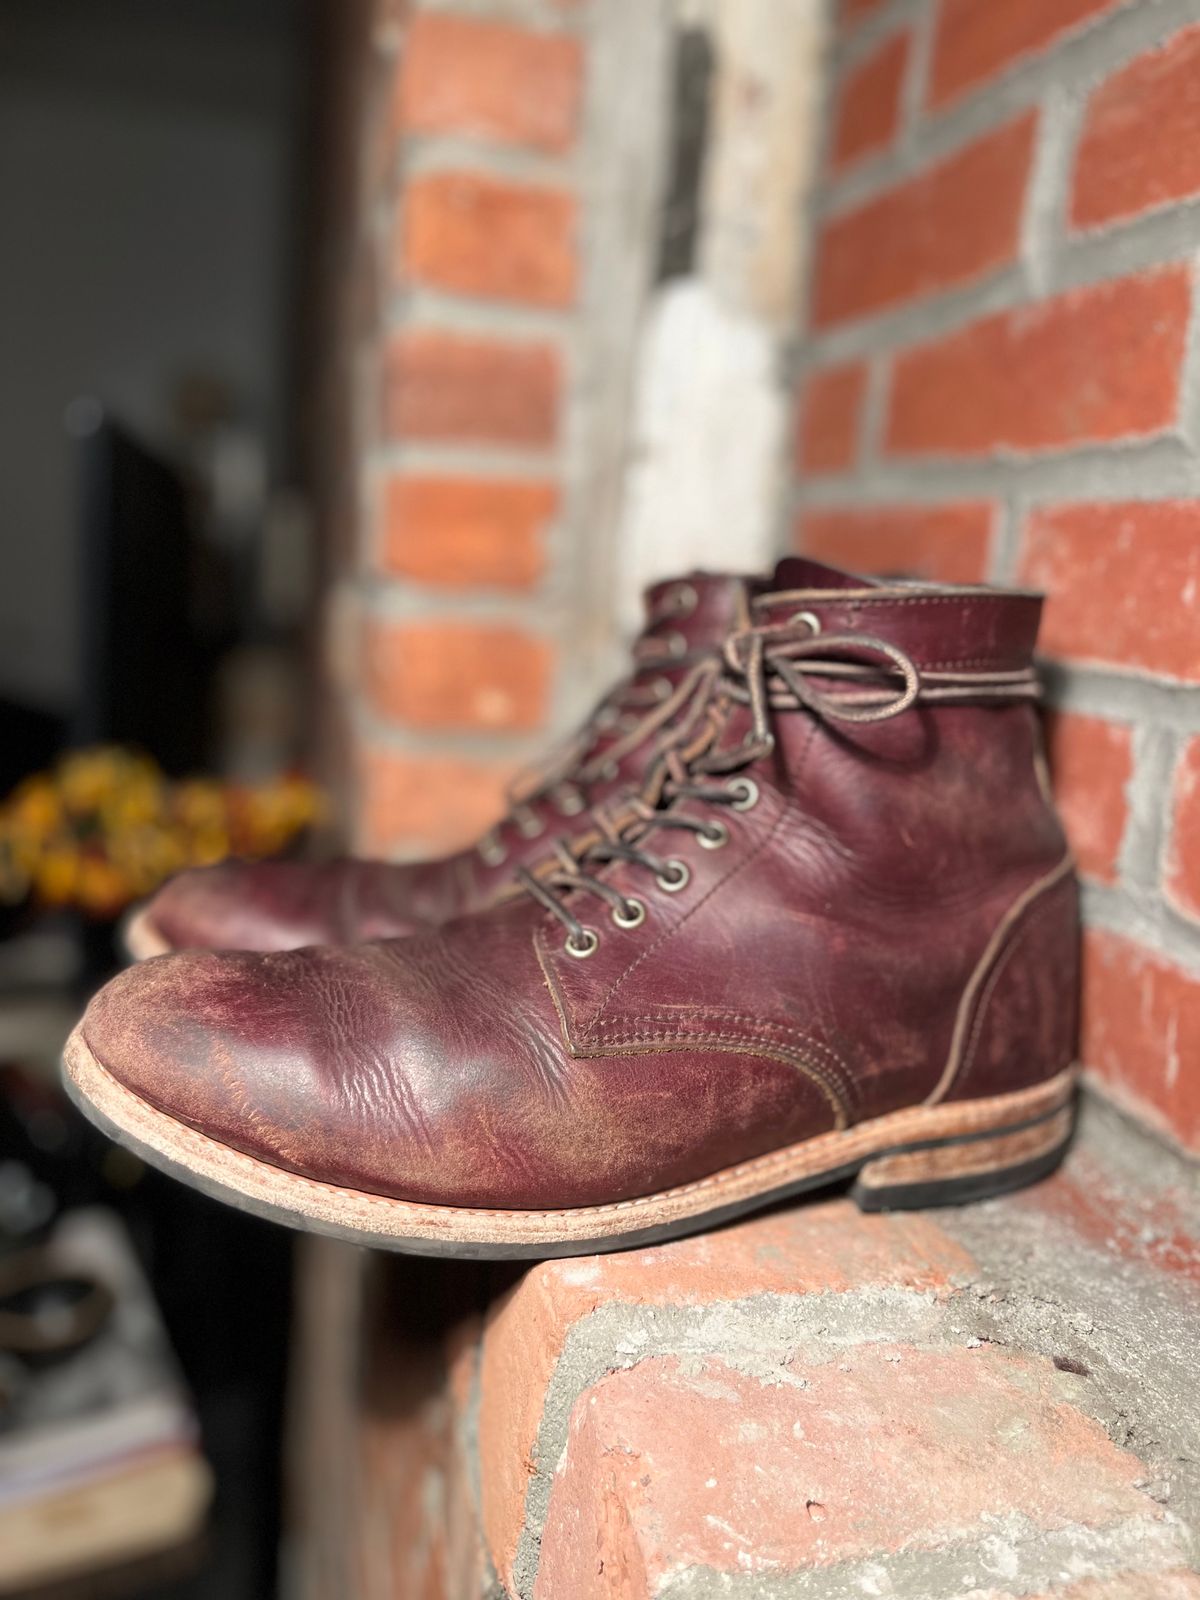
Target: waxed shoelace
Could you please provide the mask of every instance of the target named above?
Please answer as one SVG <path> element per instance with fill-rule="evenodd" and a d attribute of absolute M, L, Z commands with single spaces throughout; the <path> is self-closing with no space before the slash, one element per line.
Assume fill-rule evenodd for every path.
<path fill-rule="evenodd" d="M 819 634 L 808 620 L 744 627 L 728 636 L 721 655 L 700 664 L 680 687 L 679 698 L 693 702 L 670 731 L 652 766 L 642 790 L 617 805 L 593 809 L 593 829 L 581 848 L 562 838 L 555 843 L 552 867 L 537 874 L 518 867 L 519 885 L 558 919 L 567 931 L 566 950 L 579 958 L 592 954 L 600 941 L 571 908 L 565 896 L 582 890 L 607 902 L 617 927 L 630 928 L 643 922 L 646 908 L 590 871 L 620 860 L 652 873 L 661 889 L 682 889 L 690 874 L 683 861 L 663 859 L 642 845 L 654 830 L 684 829 L 710 844 L 724 843 L 723 826 L 673 809 L 682 802 L 739 807 L 750 801 L 751 779 L 718 782 L 773 751 L 772 721 L 776 715 L 804 712 L 829 722 L 880 723 L 902 715 L 918 703 L 1038 698 L 1040 691 L 1035 670 L 920 670 L 905 650 L 873 634 Z M 752 729 L 734 749 L 721 750 L 720 738 L 734 704 L 749 707 Z"/>

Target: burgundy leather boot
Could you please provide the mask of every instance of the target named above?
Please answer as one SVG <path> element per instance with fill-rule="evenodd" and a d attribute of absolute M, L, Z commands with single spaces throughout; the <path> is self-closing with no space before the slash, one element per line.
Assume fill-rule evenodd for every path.
<path fill-rule="evenodd" d="M 1077 898 L 1072 862 L 1044 780 L 1032 658 L 1041 599 L 1021 592 L 860 584 L 750 596 L 719 657 L 691 669 L 684 712 L 636 794 L 609 799 L 550 873 L 519 872 L 520 897 L 410 939 L 273 954 L 183 954 L 124 972 L 93 999 L 65 1054 L 70 1088 L 94 1120 L 149 1160 L 218 1196 L 271 1217 L 377 1246 L 442 1254 L 511 1256 L 579 1253 L 663 1239 L 844 1176 L 863 1207 L 922 1206 L 995 1193 L 1041 1176 L 1058 1161 L 1071 1131 L 1077 976 Z"/>
<path fill-rule="evenodd" d="M 698 658 L 716 648 L 732 623 L 745 580 L 731 575 L 694 572 L 650 587 L 645 594 L 646 625 L 633 647 L 632 675 L 609 693 L 544 772 L 515 793 L 509 814 L 474 847 L 438 860 L 398 864 L 348 858 L 320 864 L 300 862 L 227 863 L 182 873 L 162 888 L 128 923 L 124 941 L 135 960 L 183 949 L 224 948 L 263 951 L 400 936 L 488 906 L 511 890 L 514 868 L 544 859 L 555 835 L 579 829 L 588 807 L 642 776 L 658 736 L 677 707 L 676 692 Z"/>

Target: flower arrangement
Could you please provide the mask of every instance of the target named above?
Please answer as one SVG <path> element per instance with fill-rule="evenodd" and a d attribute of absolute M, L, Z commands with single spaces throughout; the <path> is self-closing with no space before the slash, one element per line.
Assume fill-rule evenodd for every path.
<path fill-rule="evenodd" d="M 0 806 L 0 904 L 19 905 L 29 900 L 44 907 L 73 906 L 96 918 L 110 919 L 182 868 L 212 864 L 230 855 L 259 858 L 278 854 L 308 828 L 322 821 L 327 811 L 320 791 L 310 780 L 291 774 L 257 785 L 226 784 L 208 777 L 170 781 L 150 758 L 134 750 L 105 746 L 66 753 L 52 770 L 25 778 Z"/>

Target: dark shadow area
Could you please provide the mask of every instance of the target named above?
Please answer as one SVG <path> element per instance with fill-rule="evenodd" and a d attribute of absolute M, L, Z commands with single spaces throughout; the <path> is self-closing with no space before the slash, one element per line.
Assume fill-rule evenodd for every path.
<path fill-rule="evenodd" d="M 57 1089 L 57 1053 L 86 996 L 121 962 L 120 916 L 199 840 L 210 860 L 236 844 L 227 809 L 306 765 L 309 752 L 310 619 L 315 569 L 312 464 L 304 450 L 316 358 L 312 301 L 320 202 L 313 192 L 329 7 L 309 0 L 0 0 L 0 200 L 6 224 L 0 270 L 0 437 L 0 808 L 0 862 L 0 1313 L 0 1472 L 25 1473 L 27 1551 L 42 1577 L 15 1593 L 170 1600 L 266 1600 L 276 1589 L 281 1515 L 283 1394 L 290 1328 L 292 1238 L 148 1172 L 82 1123 Z M 70 1313 L 64 1297 L 91 1274 L 115 1288 L 116 1307 L 76 1344 L 34 1354 L 19 1347 L 24 1312 Z M 104 1553 L 60 1573 L 37 1537 L 69 1503 L 79 1528 L 94 1518 Z M 28 1441 L 50 1450 L 49 1488 L 28 1469 Z M 93 1472 L 78 1441 L 91 1428 L 109 1453 Z"/>

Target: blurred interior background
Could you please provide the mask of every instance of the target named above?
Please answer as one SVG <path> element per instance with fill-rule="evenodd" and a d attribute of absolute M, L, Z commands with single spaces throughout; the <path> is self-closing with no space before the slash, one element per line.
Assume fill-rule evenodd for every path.
<path fill-rule="evenodd" d="M 183 860 L 274 851 L 316 814 L 315 794 L 295 776 L 314 754 L 308 715 L 315 560 L 311 463 L 302 447 L 304 382 L 311 369 L 322 41 L 328 18 L 306 0 L 5 0 L 0 7 L 0 204 L 4 211 L 0 362 L 0 794 L 13 797 L 0 824 L 0 1277 L 4 1307 L 40 1333 L 0 1341 L 0 1592 L 64 1592 L 260 1596 L 274 1592 L 279 1531 L 282 1405 L 290 1309 L 290 1240 L 192 1200 L 114 1153 L 65 1107 L 53 1063 L 72 1010 L 118 960 L 113 931 L 127 904 Z M 95 1304 L 97 1273 L 119 1302 L 107 1311 Z"/>

